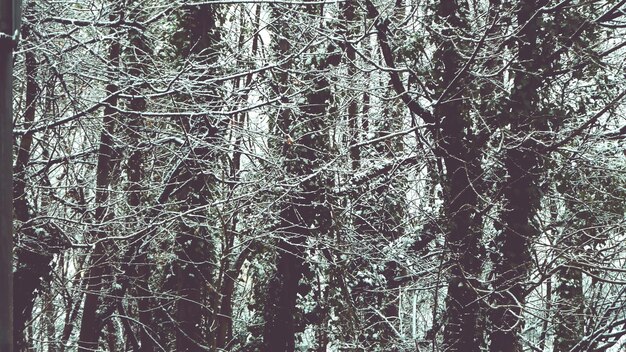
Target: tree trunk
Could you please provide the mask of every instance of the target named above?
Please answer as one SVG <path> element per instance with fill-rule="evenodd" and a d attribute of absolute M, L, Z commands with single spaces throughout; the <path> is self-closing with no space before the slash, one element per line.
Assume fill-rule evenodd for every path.
<path fill-rule="evenodd" d="M 313 232 L 325 236 L 331 227 L 326 187 L 332 187 L 332 181 L 317 169 L 325 162 L 330 146 L 328 131 L 327 108 L 331 98 L 329 83 L 321 72 L 311 78 L 309 91 L 306 96 L 306 104 L 301 107 L 302 115 L 298 116 L 288 109 L 283 109 L 280 113 L 280 120 L 277 124 L 282 142 L 282 155 L 285 159 L 284 166 L 285 174 L 297 180 L 304 179 L 281 205 L 279 220 L 276 270 L 270 280 L 264 315 L 265 321 L 263 336 L 263 343 L 266 351 L 295 351 L 295 333 L 302 328 L 303 321 L 297 318 L 297 296 L 300 290 L 299 283 L 306 269 L 304 260 L 306 240 Z M 290 47 L 289 39 L 281 38 L 276 42 L 276 48 L 280 55 L 286 54 Z M 287 85 L 287 75 L 279 76 L 279 89 L 285 89 Z M 315 68 L 321 71 L 330 65 L 325 57 Z M 293 123 L 292 119 L 298 119 L 298 124 Z M 300 292 L 303 296 L 308 292 Z"/>
<path fill-rule="evenodd" d="M 584 301 L 582 277 L 582 271 L 578 268 L 566 266 L 560 270 L 557 275 L 555 292 L 557 296 L 555 316 L 555 325 L 554 352 L 566 352 L 570 351 L 580 342 L 584 335 L 584 326 L 585 322 L 584 315 Z"/>
<path fill-rule="evenodd" d="M 566 201 L 566 206 L 572 213 L 572 218 L 569 222 L 572 226 L 566 226 L 564 230 L 564 237 L 558 242 L 559 248 L 562 252 L 562 256 L 558 261 L 562 266 L 556 274 L 554 291 L 556 295 L 554 321 L 554 352 L 570 352 L 585 336 L 584 330 L 585 326 L 585 299 L 583 291 L 583 276 L 577 260 L 584 252 L 583 246 L 593 244 L 601 238 L 596 230 L 600 226 L 594 223 L 595 215 L 581 208 L 577 201 Z M 585 229 L 584 234 L 574 233 L 569 233 L 568 229 Z M 573 192 L 577 191 L 577 184 L 567 187 Z"/>
<path fill-rule="evenodd" d="M 127 201 L 136 218 L 143 219 L 149 215 L 142 211 L 143 201 L 145 190 L 141 181 L 145 181 L 143 169 L 145 157 L 140 145 L 142 130 L 145 126 L 141 113 L 146 110 L 147 101 L 142 95 L 147 87 L 144 81 L 147 61 L 151 53 L 143 33 L 134 27 L 129 29 L 128 35 L 131 49 L 127 51 L 128 59 L 128 73 L 135 81 L 129 93 L 132 97 L 128 104 L 131 112 L 128 116 L 125 130 L 129 141 L 130 153 L 126 166 L 129 183 Z M 156 309 L 153 294 L 149 288 L 149 282 L 152 274 L 147 252 L 150 249 L 142 248 L 139 242 L 130 250 L 132 258 L 129 258 L 129 269 L 132 273 L 133 283 L 131 293 L 136 301 L 138 314 L 140 352 L 147 352 L 156 351 L 158 343 L 162 342 L 163 336 L 155 336 L 156 328 L 152 312 Z M 143 20 L 140 9 L 143 5 L 139 2 L 134 2 L 131 14 L 133 20 L 139 21 Z M 147 223 L 140 220 L 140 224 Z"/>
<path fill-rule="evenodd" d="M 38 291 L 41 291 L 44 282 L 49 282 L 52 268 L 51 269 L 52 253 L 46 247 L 47 238 L 39 238 L 32 225 L 26 225 L 21 228 L 17 242 L 21 244 L 16 251 L 16 259 L 19 264 L 16 268 L 13 279 L 14 295 L 14 308 L 15 312 L 13 330 L 15 347 L 16 351 L 25 351 L 30 348 L 25 335 L 26 323 L 31 319 L 34 302 Z M 23 135 L 20 141 L 14 172 L 15 176 L 13 192 L 14 202 L 14 213 L 17 220 L 24 224 L 28 224 L 31 218 L 26 197 L 26 167 L 30 159 L 33 135 L 28 133 Z M 39 92 L 39 87 L 37 83 L 37 69 L 38 65 L 34 50 L 26 50 L 25 54 L 26 92 L 24 120 L 25 129 L 33 124 L 36 116 L 37 99 Z M 24 26 L 22 32 L 25 42 L 31 40 L 31 29 L 28 21 Z M 33 16 L 28 16 L 31 21 Z"/>
<path fill-rule="evenodd" d="M 100 136 L 100 143 L 98 153 L 96 185 L 96 208 L 91 238 L 96 241 L 107 236 L 106 232 L 101 228 L 107 217 L 109 209 L 108 204 L 109 194 L 108 189 L 111 182 L 111 175 L 115 164 L 114 155 L 113 138 L 116 120 L 116 108 L 118 101 L 116 94 L 119 87 L 114 83 L 109 83 L 106 88 L 106 94 L 110 96 L 104 109 L 102 130 Z M 86 276 L 82 279 L 86 280 L 86 292 L 78 344 L 80 352 L 87 352 L 97 349 L 100 336 L 102 332 L 102 317 L 97 312 L 100 307 L 100 298 L 103 287 L 103 279 L 108 270 L 108 260 L 107 246 L 104 241 L 96 242 L 95 247 L 89 258 L 89 263 Z M 116 41 L 111 44 L 108 55 L 113 73 L 119 67 L 120 49 L 120 43 Z M 116 14 L 112 14 L 110 18 L 115 19 Z"/>
<path fill-rule="evenodd" d="M 235 236 L 237 230 L 238 218 L 242 215 L 235 211 L 225 231 L 223 240 L 225 244 L 222 256 L 224 259 L 222 266 L 222 276 L 220 288 L 220 293 L 221 299 L 219 303 L 219 311 L 217 315 L 217 328 L 215 340 L 215 348 L 228 350 L 229 345 L 233 339 L 233 321 L 232 317 L 233 309 L 233 298 L 235 293 L 236 281 L 240 274 L 245 261 L 253 251 L 250 245 L 245 247 L 237 256 L 236 260 L 231 259 Z M 241 169 L 241 162 L 243 135 L 237 135 L 235 138 L 235 146 L 232 160 L 231 175 L 231 179 L 236 182 L 240 181 L 239 173 Z M 258 33 L 260 27 L 261 13 L 261 6 L 259 3 L 255 8 L 254 23 L 254 31 Z M 243 50 L 245 22 L 244 12 L 241 12 L 241 29 L 238 46 L 239 50 Z M 259 44 L 260 36 L 257 33 L 252 40 L 251 54 L 253 56 L 257 54 Z M 248 112 L 243 112 L 236 123 L 237 127 L 243 129 L 248 118 Z M 251 85 L 253 78 L 253 74 L 249 73 L 240 89 L 246 89 Z M 245 104 L 248 103 L 248 94 L 246 91 L 241 98 L 241 102 Z M 231 191 L 236 187 L 234 182 L 230 187 Z M 242 82 L 238 78 L 237 87 Z"/>
<path fill-rule="evenodd" d="M 531 221 L 539 206 L 540 194 L 536 184 L 541 163 L 536 148 L 531 139 L 525 139 L 516 149 L 506 149 L 504 160 L 507 177 L 503 186 L 504 210 L 497 225 L 500 231 L 494 240 L 496 249 L 492 273 L 494 290 L 492 303 L 495 307 L 490 313 L 491 327 L 491 352 L 521 352 L 523 348 L 519 336 L 523 326 L 520 320 L 522 306 L 525 301 L 525 284 L 531 263 L 530 244 L 538 233 Z M 520 144 L 518 138 L 525 138 L 531 131 L 544 130 L 542 119 L 546 118 L 537 115 L 538 90 L 540 86 L 540 77 L 534 73 L 540 68 L 537 37 L 540 14 L 535 13 L 539 6 L 535 0 L 527 0 L 520 3 L 517 13 L 517 22 L 522 28 L 518 36 L 518 49 L 515 75 L 508 120 L 511 124 L 512 139 L 508 145 Z"/>
<path fill-rule="evenodd" d="M 435 73 L 435 79 L 439 78 L 441 82 L 436 89 L 436 94 L 439 98 L 434 110 L 435 119 L 439 125 L 439 133 L 435 136 L 437 156 L 443 159 L 445 169 L 444 186 L 444 210 L 448 223 L 446 227 L 446 245 L 449 255 L 448 289 L 445 304 L 443 346 L 445 351 L 480 351 L 483 345 L 484 326 L 482 317 L 480 298 L 478 292 L 482 286 L 480 279 L 484 256 L 481 240 L 482 232 L 482 218 L 480 214 L 477 191 L 481 189 L 481 169 L 480 165 L 481 145 L 477 142 L 470 123 L 469 106 L 465 101 L 464 90 L 465 75 L 460 75 L 464 62 L 456 47 L 463 44 L 454 31 L 467 29 L 466 19 L 461 16 L 468 10 L 453 0 L 444 0 L 439 3 L 436 12 L 437 20 L 445 26 L 438 41 L 440 47 L 435 54 L 434 60 L 443 68 L 443 73 Z"/>
<path fill-rule="evenodd" d="M 214 344 L 214 335 L 207 330 L 213 325 L 211 312 L 216 309 L 215 274 L 215 238 L 206 226 L 200 225 L 206 222 L 206 211 L 204 207 L 211 201 L 215 181 L 207 170 L 221 157 L 218 145 L 226 132 L 228 119 L 207 115 L 202 116 L 191 116 L 185 121 L 180 121 L 181 129 L 201 141 L 199 146 L 189 145 L 189 150 L 181 165 L 183 169 L 176 181 L 182 187 L 173 195 L 180 202 L 180 212 L 188 214 L 180 218 L 176 240 L 176 261 L 173 267 L 174 277 L 172 283 L 178 296 L 174 315 L 177 325 L 175 344 L 177 351 L 197 351 L 207 349 Z M 204 4 L 181 9 L 179 20 L 181 28 L 173 38 L 181 60 L 192 58 L 206 68 L 217 61 L 219 53 L 220 35 L 217 21 L 219 17 L 217 6 Z M 214 83 L 207 83 L 201 88 L 206 92 L 211 92 L 207 96 L 198 98 L 206 108 L 211 109 L 217 95 L 217 88 Z M 216 75 L 213 68 L 190 72 L 194 79 L 200 82 L 208 81 Z M 182 95 L 183 100 L 188 98 Z"/>
<path fill-rule="evenodd" d="M 14 23 L 14 0 L 0 0 L 0 171 L 0 222 L 0 280 L 3 284 L 0 287 L 0 333 L 0 350 L 9 352 L 13 352 L 13 237 L 12 233 L 13 223 L 12 205 L 13 185 L 12 161 L 13 155 L 12 141 L 13 109 L 13 53 L 14 43 L 12 39 Z"/>

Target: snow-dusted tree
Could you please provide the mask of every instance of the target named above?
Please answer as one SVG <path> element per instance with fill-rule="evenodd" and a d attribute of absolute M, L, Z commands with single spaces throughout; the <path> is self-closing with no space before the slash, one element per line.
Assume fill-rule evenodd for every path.
<path fill-rule="evenodd" d="M 81 0 L 77 2 L 27 1 L 21 41 L 15 54 L 14 117 L 15 342 L 18 350 L 246 351 L 361 350 L 540 351 L 619 350 L 625 329 L 623 142 L 625 133 L 623 66 L 625 1 L 392 1 L 382 0 L 247 2 Z"/>

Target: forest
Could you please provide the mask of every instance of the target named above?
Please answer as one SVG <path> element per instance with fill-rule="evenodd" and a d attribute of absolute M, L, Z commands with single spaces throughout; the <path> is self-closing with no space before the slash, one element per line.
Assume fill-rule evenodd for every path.
<path fill-rule="evenodd" d="M 293 352 L 297 351 L 536 352 L 626 352 L 626 0 L 0 0 L 0 348 L 2 352 L 173 351 Z"/>

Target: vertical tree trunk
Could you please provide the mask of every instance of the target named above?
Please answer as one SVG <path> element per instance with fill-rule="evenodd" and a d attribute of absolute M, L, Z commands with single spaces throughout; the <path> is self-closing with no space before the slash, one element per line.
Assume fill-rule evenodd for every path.
<path fill-rule="evenodd" d="M 144 155 L 140 145 L 141 132 L 144 127 L 144 122 L 141 113 L 146 110 L 147 101 L 142 95 L 146 86 L 144 82 L 147 61 L 150 54 L 150 49 L 147 44 L 143 32 L 134 27 L 129 29 L 128 35 L 130 45 L 127 54 L 128 72 L 134 81 L 129 93 L 132 97 L 128 105 L 131 112 L 127 117 L 126 127 L 125 131 L 128 136 L 130 151 L 126 166 L 129 183 L 127 201 L 136 218 L 140 218 L 140 223 L 145 223 L 144 218 L 150 216 L 142 211 L 143 201 L 145 190 L 141 183 L 144 179 Z M 152 312 L 156 309 L 153 294 L 149 288 L 149 283 L 152 273 L 147 253 L 148 249 L 142 248 L 138 242 L 131 250 L 129 269 L 132 273 L 134 284 L 130 291 L 136 301 L 139 325 L 139 351 L 144 352 L 156 351 L 158 342 L 163 342 L 162 337 L 155 333 L 159 328 L 155 323 Z M 142 4 L 138 2 L 132 2 L 131 18 L 136 21 L 143 20 L 141 13 Z"/>
<path fill-rule="evenodd" d="M 265 321 L 263 336 L 263 343 L 266 351 L 294 351 L 297 325 L 303 324 L 296 318 L 297 310 L 296 306 L 300 280 L 305 270 L 304 261 L 306 239 L 314 232 L 325 236 L 330 228 L 330 214 L 326 206 L 328 200 L 326 188 L 332 186 L 332 181 L 319 170 L 328 156 L 330 142 L 328 133 L 327 108 L 331 98 L 329 83 L 323 75 L 323 70 L 329 66 L 326 56 L 312 67 L 320 71 L 310 77 L 310 88 L 306 95 L 306 104 L 301 106 L 302 116 L 297 116 L 291 111 L 285 108 L 280 112 L 277 124 L 280 133 L 279 137 L 283 141 L 282 152 L 285 174 L 295 180 L 303 180 L 281 205 L 279 220 L 276 270 L 270 280 L 264 315 Z M 279 55 L 285 55 L 289 50 L 292 38 L 284 38 L 277 39 L 276 46 Z M 279 94 L 285 93 L 287 84 L 287 75 L 280 75 L 278 84 Z"/>
<path fill-rule="evenodd" d="M 584 336 L 584 301 L 582 279 L 582 271 L 574 267 L 566 266 L 560 270 L 557 275 L 555 292 L 557 296 L 555 316 L 555 325 L 554 352 L 564 352 L 571 351 Z"/>
<path fill-rule="evenodd" d="M 19 264 L 16 268 L 13 279 L 14 291 L 14 309 L 15 313 L 13 329 L 15 347 L 16 351 L 25 351 L 29 348 L 25 334 L 26 323 L 31 319 L 34 301 L 38 292 L 43 288 L 42 283 L 50 281 L 52 254 L 45 246 L 47 239 L 38 237 L 31 224 L 21 228 L 19 239 L 20 246 L 16 251 L 16 259 Z M 13 192 L 14 204 L 14 214 L 17 220 L 26 225 L 31 219 L 26 196 L 26 167 L 30 159 L 33 135 L 27 132 L 22 137 L 20 141 L 14 171 L 15 176 Z M 25 51 L 26 96 L 25 101 L 24 124 L 25 128 L 31 126 L 36 116 L 37 99 L 39 92 L 39 87 L 37 83 L 37 69 L 38 65 L 34 50 Z M 25 42 L 31 40 L 30 21 L 26 21 L 22 32 Z M 31 13 L 29 20 L 34 19 Z"/>
<path fill-rule="evenodd" d="M 440 46 L 434 58 L 443 72 L 434 74 L 441 82 L 435 91 L 439 98 L 434 110 L 435 118 L 439 125 L 439 131 L 436 137 L 436 154 L 442 159 L 445 167 L 444 187 L 444 210 L 448 223 L 445 229 L 447 231 L 446 244 L 449 255 L 449 273 L 444 322 L 443 347 L 447 351 L 480 351 L 483 344 L 484 326 L 481 316 L 481 302 L 478 292 L 482 286 L 480 280 L 484 255 L 481 243 L 482 229 L 482 220 L 478 207 L 478 191 L 481 187 L 481 171 L 480 164 L 481 146 L 477 143 L 470 124 L 469 106 L 466 102 L 463 89 L 464 75 L 457 77 L 464 63 L 456 47 L 463 44 L 458 38 L 456 30 L 465 30 L 468 25 L 462 15 L 468 10 L 453 0 L 442 0 L 438 5 L 436 12 L 437 19 L 444 27 L 437 42 Z"/>
<path fill-rule="evenodd" d="M 580 209 L 578 202 L 566 201 L 567 208 L 571 210 L 573 218 L 569 221 L 573 226 L 566 226 L 564 233 L 564 237 L 558 242 L 559 248 L 564 253 L 559 262 L 562 266 L 555 275 L 555 295 L 556 293 L 554 320 L 554 352 L 569 352 L 584 338 L 585 316 L 585 300 L 583 292 L 583 275 L 576 260 L 583 252 L 582 247 L 585 243 L 589 245 L 597 241 L 600 237 L 595 229 L 599 226 L 593 222 L 595 215 Z M 583 234 L 577 233 L 568 233 L 567 228 L 579 228 L 586 229 Z M 569 189 L 574 192 L 578 189 L 575 185 L 570 185 Z"/>
<path fill-rule="evenodd" d="M 158 326 L 154 326 L 154 321 L 151 312 L 156 309 L 153 300 L 153 293 L 149 288 L 149 282 L 151 275 L 151 269 L 146 250 L 141 248 L 133 248 L 140 253 L 132 253 L 135 255 L 130 264 L 132 273 L 135 280 L 135 285 L 132 289 L 133 294 L 137 302 L 138 318 L 140 325 L 139 339 L 142 352 L 155 351 L 156 347 L 155 341 L 161 340 L 159 336 L 154 336 L 153 331 L 158 330 Z M 142 205 L 142 187 L 140 183 L 143 178 L 143 162 L 144 158 L 139 146 L 139 130 L 143 127 L 143 123 L 140 113 L 145 107 L 145 99 L 139 97 L 131 99 L 130 106 L 131 110 L 138 112 L 133 114 L 129 117 L 128 126 L 128 131 L 130 139 L 130 145 L 133 149 L 127 163 L 129 183 L 128 205 L 140 216 L 146 216 L 146 214 L 141 214 L 140 208 Z M 157 328 L 153 330 L 151 327 Z"/>
<path fill-rule="evenodd" d="M 331 182 L 322 176 L 316 175 L 303 182 L 289 199 L 282 206 L 280 213 L 280 222 L 276 271 L 270 282 L 265 311 L 264 345 L 268 351 L 295 351 L 296 318 L 296 303 L 300 280 L 304 272 L 305 241 L 314 232 L 322 232 L 329 227 L 329 215 L 324 207 L 326 196 L 324 189 Z M 324 159 L 323 155 L 328 149 L 328 139 L 324 112 L 330 98 L 328 83 L 325 79 L 316 79 L 312 93 L 307 96 L 307 107 L 303 108 L 305 122 L 303 131 L 292 130 L 289 134 L 294 140 L 292 145 L 286 146 L 286 171 L 288 175 L 297 177 L 310 176 Z"/>
<path fill-rule="evenodd" d="M 491 352 L 521 352 L 523 348 L 520 341 L 522 306 L 525 300 L 525 286 L 531 263 L 530 244 L 537 234 L 537 230 L 531 222 L 539 206 L 540 194 L 536 184 L 541 163 L 533 141 L 525 138 L 531 131 L 544 130 L 543 126 L 545 117 L 538 116 L 537 108 L 540 77 L 532 72 L 538 72 L 540 65 L 537 35 L 541 15 L 535 13 L 540 6 L 534 0 L 525 0 L 520 3 L 516 13 L 518 25 L 523 27 L 517 37 L 517 61 L 508 119 L 511 124 L 511 145 L 520 144 L 513 149 L 505 150 L 504 164 L 507 174 L 503 187 L 504 207 L 498 226 L 500 231 L 495 239 L 497 253 L 494 257 L 492 276 L 494 293 L 492 303 L 495 307 L 490 313 L 491 327 Z"/>
<path fill-rule="evenodd" d="M 298 225 L 298 214 L 295 209 L 291 210 L 286 209 L 281 212 L 281 229 L 285 232 L 280 235 L 285 238 L 279 241 L 278 248 L 278 259 L 275 273 L 270 281 L 265 311 L 265 327 L 263 336 L 264 346 L 267 351 L 283 351 L 288 352 L 295 351 L 296 315 L 296 304 L 298 283 L 303 273 L 302 247 L 307 233 L 302 225 Z"/>
<path fill-rule="evenodd" d="M 174 276 L 172 283 L 178 296 L 174 315 L 177 325 L 175 340 L 176 350 L 181 352 L 203 350 L 214 344 L 214 334 L 209 334 L 208 330 L 213 324 L 211 311 L 216 309 L 216 291 L 208 289 L 215 287 L 215 238 L 206 226 L 200 225 L 207 222 L 204 207 L 211 201 L 215 181 L 207 170 L 221 157 L 218 146 L 226 131 L 228 120 L 208 114 L 203 116 L 191 116 L 185 121 L 180 121 L 183 131 L 194 136 L 194 140 L 200 141 L 199 145 L 189 145 L 189 150 L 181 165 L 183 169 L 177 180 L 181 186 L 174 196 L 179 201 L 181 213 L 188 214 L 181 218 L 178 227 L 179 232 L 176 237 L 176 261 L 173 268 Z M 220 33 L 217 21 L 219 17 L 217 6 L 206 4 L 195 6 L 184 6 L 181 10 L 179 19 L 181 30 L 176 33 L 173 39 L 178 50 L 179 57 L 183 60 L 190 58 L 197 61 L 203 69 L 191 72 L 192 78 L 200 82 L 206 82 L 217 74 L 211 66 L 216 63 L 219 55 Z M 207 82 L 201 89 L 210 94 L 197 98 L 209 110 L 213 108 L 217 90 L 216 84 Z"/>
<path fill-rule="evenodd" d="M 462 69 L 464 62 L 458 50 L 462 48 L 463 43 L 457 32 L 466 30 L 468 25 L 463 17 L 467 13 L 466 4 L 458 4 L 453 0 L 444 0 L 437 3 L 435 19 L 441 26 L 441 32 L 435 41 L 438 46 L 433 58 L 437 67 L 434 77 L 438 99 L 432 115 L 408 94 L 398 73 L 390 72 L 392 86 L 412 112 L 434 127 L 429 127 L 435 140 L 435 152 L 445 166 L 445 175 L 443 179 L 444 199 L 444 211 L 448 220 L 446 242 L 450 264 L 444 326 L 443 346 L 446 351 L 480 351 L 484 340 L 484 325 L 481 315 L 481 306 L 478 291 L 481 287 L 480 279 L 484 257 L 484 251 L 481 244 L 482 218 L 478 208 L 478 193 L 482 188 L 480 160 L 482 143 L 471 129 L 469 110 L 463 91 L 466 78 Z M 376 8 L 370 1 L 366 2 L 369 17 L 377 18 L 375 25 L 378 31 L 378 41 L 386 63 L 391 69 L 395 68 L 394 54 L 389 44 L 388 22 L 381 18 Z"/>
<path fill-rule="evenodd" d="M 108 189 L 111 182 L 111 174 L 114 167 L 114 153 L 113 138 L 116 121 L 117 92 L 119 88 L 116 84 L 114 77 L 110 77 L 112 83 L 106 85 L 106 94 L 111 97 L 107 100 L 107 105 L 104 109 L 103 116 L 103 125 L 101 133 L 98 154 L 96 184 L 96 207 L 93 228 L 91 232 L 92 240 L 102 239 L 107 235 L 102 226 L 108 216 L 109 209 L 108 205 L 109 193 Z M 99 241 L 95 246 L 90 256 L 88 268 L 86 274 L 86 292 L 78 344 L 80 352 L 87 352 L 97 349 L 100 336 L 102 332 L 102 317 L 97 312 L 100 307 L 100 298 L 103 287 L 103 277 L 108 270 L 108 259 L 107 246 L 105 242 Z M 113 76 L 119 67 L 120 43 L 115 39 L 110 46 L 108 55 Z M 111 15 L 112 20 L 118 15 L 117 11 Z"/>
<path fill-rule="evenodd" d="M 12 175 L 12 157 L 13 153 L 12 142 L 12 133 L 13 115 L 12 111 L 13 97 L 12 77 L 13 51 L 14 43 L 12 39 L 14 23 L 14 0 L 0 0 L 0 168 L 3 172 L 0 172 L 0 280 L 3 284 L 0 287 L 0 334 L 0 350 L 9 352 L 13 352 L 13 242 L 12 229 L 13 225 L 12 204 L 13 186 Z"/>
<path fill-rule="evenodd" d="M 279 227 L 281 231 L 277 248 L 278 256 L 275 273 L 271 276 L 264 308 L 264 316 L 263 347 L 269 351 L 293 351 L 295 347 L 295 323 L 294 319 L 296 306 L 297 284 L 302 271 L 301 246 L 293 241 L 303 242 L 302 238 L 294 231 L 293 235 L 289 233 L 291 227 L 296 227 L 300 219 L 289 219 L 289 206 L 284 205 L 281 210 Z M 293 116 L 291 109 L 284 107 L 278 112 L 278 120 L 274 122 L 273 130 L 277 138 L 273 149 L 281 152 L 287 160 L 289 156 L 290 143 L 285 138 L 292 138 L 290 133 Z M 288 61 L 281 65 L 282 72 L 278 72 L 275 94 L 283 97 L 280 103 L 290 103 L 285 96 L 288 90 L 288 71 L 292 62 Z M 275 52 L 282 58 L 287 56 L 291 48 L 291 38 L 279 37 L 273 42 Z M 288 25 L 276 8 L 272 8 L 272 12 L 277 21 L 278 28 Z M 290 240 L 290 236 L 296 237 Z"/>
<path fill-rule="evenodd" d="M 345 36 L 346 40 L 343 44 L 348 66 L 347 72 L 349 77 L 354 79 L 357 75 L 356 60 L 356 51 L 353 45 L 350 41 L 354 36 L 355 28 L 358 17 L 356 12 L 357 8 L 354 0 L 348 0 L 343 3 L 341 10 L 341 14 L 343 22 L 340 34 Z M 348 134 L 348 146 L 352 169 L 357 170 L 360 165 L 360 149 L 357 145 L 359 136 L 361 132 L 358 126 L 358 102 L 355 95 L 348 95 L 350 99 L 347 110 Z"/>

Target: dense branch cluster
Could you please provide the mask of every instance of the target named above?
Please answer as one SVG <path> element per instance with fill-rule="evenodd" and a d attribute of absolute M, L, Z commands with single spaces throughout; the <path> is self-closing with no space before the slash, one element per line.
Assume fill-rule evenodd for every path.
<path fill-rule="evenodd" d="M 524 0 L 343 0 L 339 1 L 25 0 L 21 38 L 14 55 L 14 338 L 16 351 L 492 351 L 623 351 L 626 347 L 626 162 L 624 158 L 626 74 L 626 1 Z"/>

